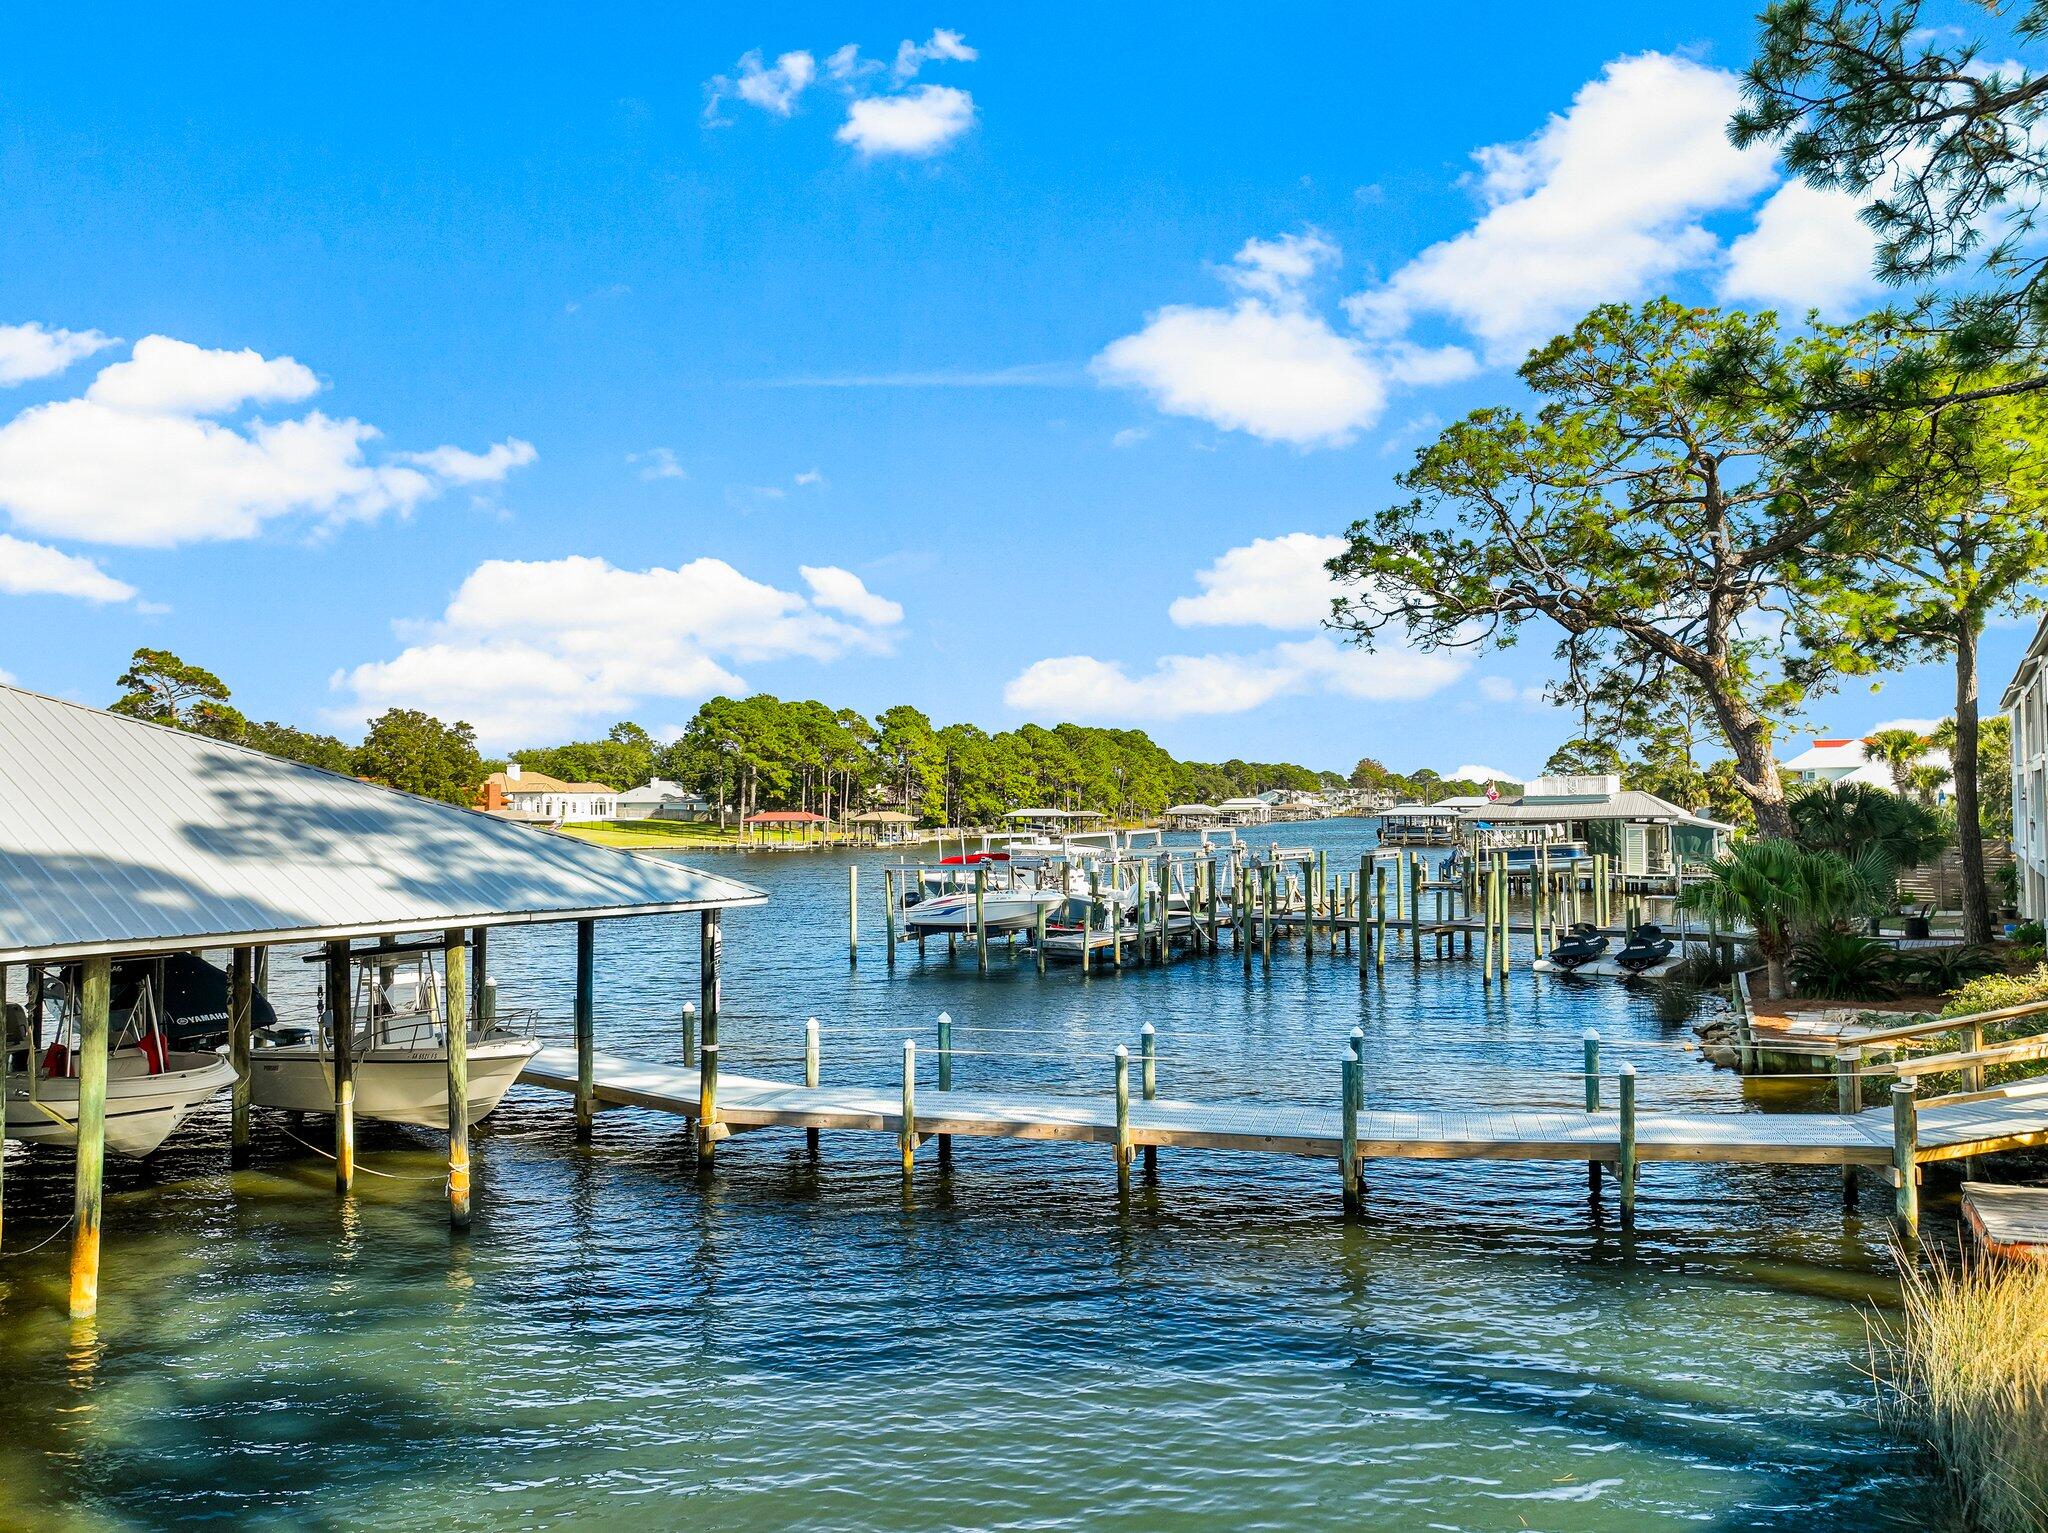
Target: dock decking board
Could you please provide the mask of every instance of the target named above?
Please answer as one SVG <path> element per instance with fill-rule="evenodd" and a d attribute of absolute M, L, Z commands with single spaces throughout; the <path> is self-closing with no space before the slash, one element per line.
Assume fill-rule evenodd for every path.
<path fill-rule="evenodd" d="M 1620 1121 L 1615 1111 L 1474 1106 L 1425 1110 L 1368 1108 L 1359 1114 L 1358 1135 L 1362 1158 L 1614 1161 Z M 1646 1102 L 1636 1119 L 1638 1159 L 1646 1161 L 1888 1166 L 1892 1156 L 1892 1120 L 1888 1107 L 1853 1114 L 1661 1112 Z M 1340 1158 L 1343 1126 L 1338 1106 L 1258 1101 L 1196 1102 L 1164 1099 L 1131 1101 L 1128 1122 L 1134 1144 Z M 920 1081 L 916 1123 L 921 1134 L 1116 1143 L 1115 1109 L 1111 1098 L 1013 1091 L 945 1091 Z M 901 1088 L 830 1084 L 816 1088 L 720 1071 L 717 1116 L 734 1130 L 773 1126 L 901 1133 Z M 2040 1089 L 1924 1109 L 1919 1116 L 1920 1159 L 1945 1159 L 2048 1139 L 2048 1081 Z M 598 1054 L 593 1086 L 598 1102 L 696 1117 L 699 1103 L 697 1070 Z M 576 1083 L 575 1051 L 560 1046 L 543 1048 L 520 1077 L 525 1084 L 573 1093 Z"/>
<path fill-rule="evenodd" d="M 1966 1222 L 1981 1245 L 1990 1253 L 2016 1260 L 2048 1261 L 2048 1188 L 1976 1182 L 1966 1182 L 1963 1188 L 1962 1208 Z"/>

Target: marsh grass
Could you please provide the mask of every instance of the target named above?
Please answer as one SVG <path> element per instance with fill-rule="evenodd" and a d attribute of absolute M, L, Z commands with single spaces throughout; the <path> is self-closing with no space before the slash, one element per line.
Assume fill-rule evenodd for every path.
<path fill-rule="evenodd" d="M 1914 1257 L 1901 1251 L 1902 1305 L 1896 1318 L 1872 1321 L 1872 1356 L 1885 1416 L 1930 1448 L 1971 1526 L 1987 1533 L 2037 1533 L 2048 1526 L 2048 1263 L 2014 1263 L 1975 1255 Z"/>

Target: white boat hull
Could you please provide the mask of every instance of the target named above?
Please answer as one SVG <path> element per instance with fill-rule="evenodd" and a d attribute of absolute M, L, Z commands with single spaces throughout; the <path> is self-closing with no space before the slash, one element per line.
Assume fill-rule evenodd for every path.
<path fill-rule="evenodd" d="M 1065 901 L 1066 895 L 1054 890 L 1036 890 L 1019 892 L 991 891 L 983 896 L 982 924 L 991 932 L 1033 927 L 1039 909 L 1050 911 Z M 955 893 L 932 897 L 908 908 L 903 917 L 908 934 L 971 933 L 976 929 L 975 904 L 973 893 Z"/>
<path fill-rule="evenodd" d="M 105 1130 L 105 1148 L 122 1156 L 143 1157 L 153 1152 L 194 1107 L 226 1088 L 234 1079 L 233 1066 L 222 1056 L 211 1053 L 172 1053 L 169 1069 L 154 1075 L 139 1067 L 141 1056 L 123 1050 L 109 1059 Z M 75 1144 L 79 1083 L 75 1076 L 37 1079 L 33 1100 L 26 1077 L 10 1077 L 5 1113 L 5 1138 L 32 1143 Z"/>
<path fill-rule="evenodd" d="M 446 1050 L 438 1045 L 430 1048 L 378 1048 L 353 1061 L 354 1109 L 356 1116 L 446 1130 L 448 1123 Z M 332 1059 L 308 1044 L 257 1049 L 252 1056 L 251 1100 L 258 1105 L 290 1111 L 332 1114 L 335 1106 Z M 531 1038 L 497 1038 L 473 1043 L 468 1050 L 469 1122 L 476 1123 L 494 1109 L 541 1045 Z"/>

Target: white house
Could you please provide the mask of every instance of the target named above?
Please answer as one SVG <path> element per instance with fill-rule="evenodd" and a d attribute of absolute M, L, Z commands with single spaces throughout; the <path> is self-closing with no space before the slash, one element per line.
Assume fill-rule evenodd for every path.
<path fill-rule="evenodd" d="M 2048 913 L 2048 619 L 2043 619 L 2001 701 L 2011 721 L 2011 756 L 2014 853 L 2019 866 L 2018 895 L 2021 915 L 2038 920 Z"/>
<path fill-rule="evenodd" d="M 653 777 L 645 784 L 617 795 L 615 815 L 619 820 L 660 819 L 695 821 L 709 818 L 713 807 L 706 797 L 672 781 Z"/>
<path fill-rule="evenodd" d="M 1234 797 L 1223 800 L 1216 808 L 1219 823 L 1229 825 L 1263 824 L 1270 820 L 1272 811 L 1271 806 L 1263 797 Z"/>
<path fill-rule="evenodd" d="M 524 769 L 514 761 L 485 779 L 480 795 L 480 808 L 509 817 L 549 822 L 608 820 L 616 816 L 620 792 L 606 785 L 594 783 L 567 783 L 543 773 Z"/>
<path fill-rule="evenodd" d="M 1852 782 L 1893 790 L 1896 784 L 1890 767 L 1882 758 L 1872 754 L 1865 738 L 1816 739 L 1810 748 L 1782 764 L 1782 772 L 1797 783 Z M 1935 766 L 1947 772 L 1952 766 L 1947 751 L 1931 746 L 1915 762 L 1915 766 Z M 1945 790 L 1936 797 L 1946 798 Z"/>

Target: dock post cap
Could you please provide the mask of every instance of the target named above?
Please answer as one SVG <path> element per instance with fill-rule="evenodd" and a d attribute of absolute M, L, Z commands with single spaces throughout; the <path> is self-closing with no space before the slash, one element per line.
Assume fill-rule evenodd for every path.
<path fill-rule="evenodd" d="M 682 1003 L 682 1011 L 687 1014 L 695 1014 L 698 1008 L 696 1002 L 687 1000 Z M 492 983 L 490 980 L 486 983 Z"/>
<path fill-rule="evenodd" d="M 1114 1050 L 1115 1057 L 1121 1060 L 1128 1058 L 1128 1047 L 1119 1043 Z"/>
<path fill-rule="evenodd" d="M 1624 1061 L 1618 1070 L 1621 1075 L 1633 1077 L 1636 1073 L 1635 1067 L 1633 1063 Z"/>
<path fill-rule="evenodd" d="M 951 1023 L 950 1013 L 942 1011 L 938 1017 L 938 1021 L 942 1023 Z"/>
<path fill-rule="evenodd" d="M 1600 1037 L 1598 1030 L 1589 1026 L 1583 1033 L 1583 1039 L 1587 1041 L 1598 1041 Z"/>
<path fill-rule="evenodd" d="M 1155 1034 L 1155 1029 L 1152 1023 L 1148 1022 L 1143 1025 L 1141 1032 L 1142 1034 L 1148 1036 Z"/>
<path fill-rule="evenodd" d="M 1355 1040 L 1362 1040 L 1364 1036 L 1362 1026 L 1354 1026 L 1351 1030 L 1349 1037 Z"/>
<path fill-rule="evenodd" d="M 1902 1095 L 1911 1096 L 1916 1092 L 1917 1084 L 1914 1080 L 1902 1080 L 1894 1083 L 1891 1088 L 1891 1093 L 1895 1098 Z"/>

